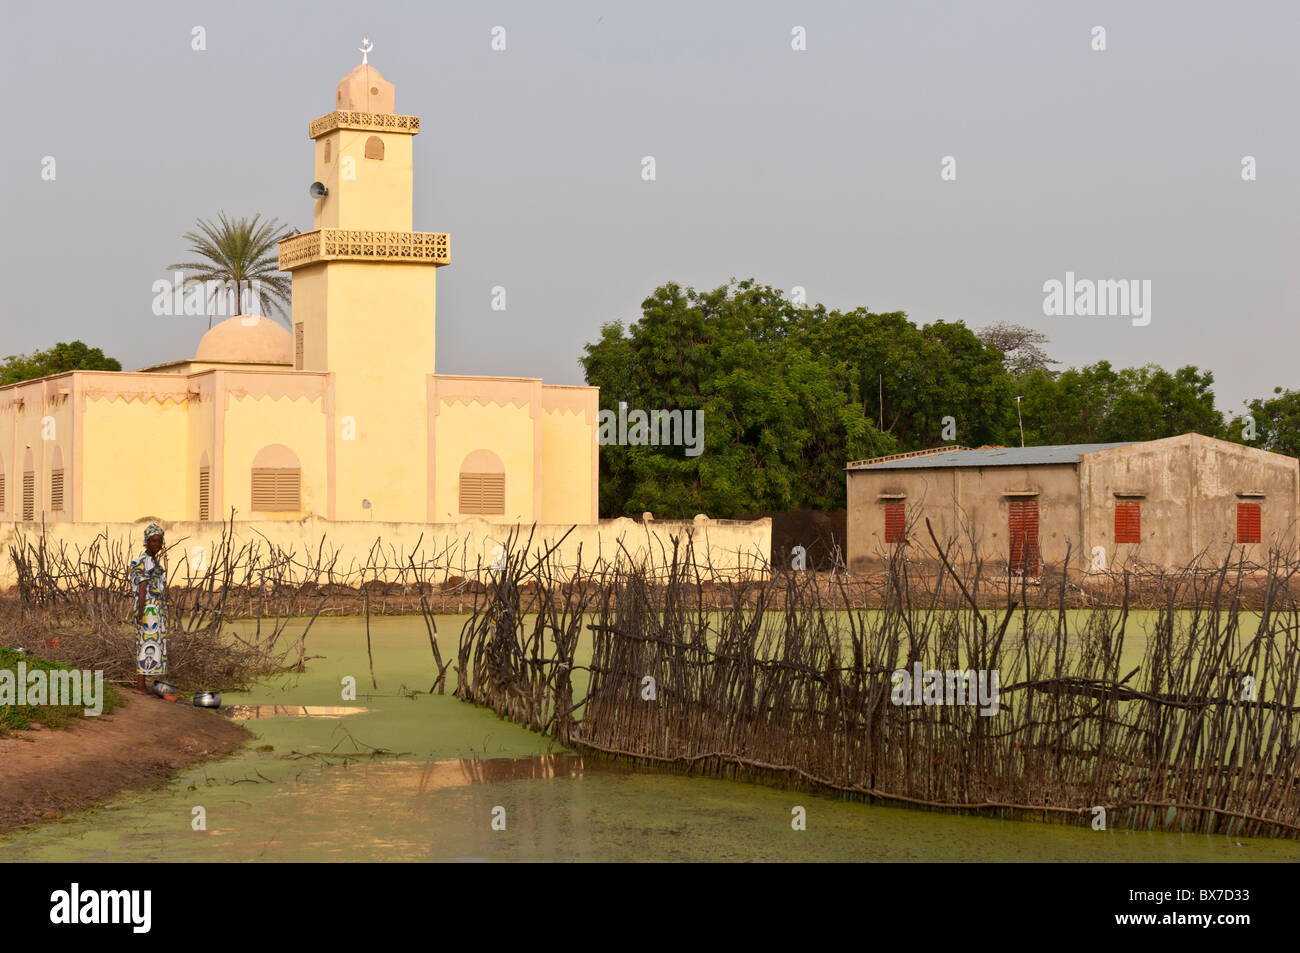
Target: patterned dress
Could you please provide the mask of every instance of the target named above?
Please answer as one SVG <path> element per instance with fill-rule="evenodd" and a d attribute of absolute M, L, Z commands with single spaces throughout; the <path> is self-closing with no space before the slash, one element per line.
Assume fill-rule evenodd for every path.
<path fill-rule="evenodd" d="M 167 668 L 166 611 L 166 572 L 160 561 L 146 552 L 131 562 L 130 573 L 134 609 L 138 602 L 139 586 L 143 581 L 146 585 L 142 623 L 137 626 L 136 640 L 137 656 L 137 673 L 143 675 L 164 676 Z"/>

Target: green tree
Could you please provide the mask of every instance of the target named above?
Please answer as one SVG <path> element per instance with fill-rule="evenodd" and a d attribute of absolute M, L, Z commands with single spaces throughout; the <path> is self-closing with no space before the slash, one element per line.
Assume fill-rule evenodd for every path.
<path fill-rule="evenodd" d="M 28 355 L 10 355 L 0 362 L 0 386 L 80 369 L 121 371 L 120 361 L 105 356 L 101 349 L 90 347 L 80 340 L 61 342 L 44 351 L 36 351 Z"/>
<path fill-rule="evenodd" d="M 278 244 L 286 235 L 276 218 L 263 222 L 259 215 L 229 221 L 223 212 L 216 224 L 201 219 L 197 220 L 197 231 L 186 232 L 184 238 L 190 242 L 189 252 L 197 256 L 200 260 L 168 265 L 168 269 L 185 271 L 184 283 L 187 287 L 211 282 L 234 289 L 242 309 L 245 288 L 264 316 L 269 306 L 287 315 L 291 299 L 291 279 L 278 268 Z"/>
<path fill-rule="evenodd" d="M 1300 456 L 1300 390 L 1292 390 L 1275 387 L 1273 393 L 1274 397 L 1253 399 L 1247 403 L 1248 414 L 1234 417 L 1230 425 L 1225 428 L 1225 438 L 1248 445 L 1292 456 Z M 1247 439 L 1247 415 L 1251 418 L 1255 439 Z"/>
<path fill-rule="evenodd" d="M 863 414 L 854 386 L 843 366 L 806 345 L 802 339 L 806 311 L 824 315 L 822 308 L 797 308 L 780 292 L 750 279 L 703 292 L 670 283 L 655 290 L 642 304 L 642 317 L 630 326 L 605 324 L 598 341 L 586 346 L 582 364 L 588 383 L 601 387 L 601 408 L 616 412 L 621 401 L 631 410 L 703 410 L 703 452 L 689 457 L 682 447 L 602 446 L 601 498 L 604 515 L 637 514 L 647 509 L 662 517 L 689 517 L 700 511 L 719 517 L 755 511 L 844 505 L 844 465 L 850 458 L 892 452 L 896 442 L 878 433 Z"/>
<path fill-rule="evenodd" d="M 1095 364 L 1054 373 L 1040 369 L 1024 376 L 1016 382 L 1019 394 L 1023 396 L 1022 411 L 1026 445 L 1155 440 L 1190 432 L 1219 437 L 1224 431 L 1223 414 L 1215 408 L 1212 373 L 1192 366 L 1182 367 L 1172 373 L 1154 364 L 1117 370 L 1105 360 Z M 1018 444 L 1018 432 L 1008 427 L 1007 443 Z"/>
<path fill-rule="evenodd" d="M 939 321 L 921 328 L 911 323 L 903 312 L 875 314 L 862 308 L 847 313 L 817 312 L 804 316 L 804 336 L 808 345 L 841 368 L 868 419 L 893 438 L 901 451 L 933 448 L 951 442 L 977 446 L 998 441 L 1015 415 L 1010 379 L 1002 365 L 1002 353 L 982 341 L 961 323 Z M 956 430 L 954 437 L 944 439 L 945 417 L 952 417 Z"/>

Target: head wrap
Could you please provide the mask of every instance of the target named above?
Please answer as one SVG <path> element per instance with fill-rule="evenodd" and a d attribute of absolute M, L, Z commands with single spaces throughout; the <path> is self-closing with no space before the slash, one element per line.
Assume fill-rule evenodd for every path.
<path fill-rule="evenodd" d="M 164 530 L 156 523 L 150 523 L 144 531 L 144 537 L 146 541 L 154 536 L 160 536 L 164 535 Z"/>

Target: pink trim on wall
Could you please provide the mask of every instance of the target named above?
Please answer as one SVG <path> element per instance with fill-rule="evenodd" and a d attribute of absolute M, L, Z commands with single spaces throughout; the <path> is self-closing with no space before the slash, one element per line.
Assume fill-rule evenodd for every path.
<path fill-rule="evenodd" d="M 594 524 L 599 522 L 599 454 L 598 431 L 593 423 L 592 459 L 591 470 L 591 521 Z M 598 389 L 592 389 L 596 392 L 589 395 L 591 419 L 598 422 Z"/>
<path fill-rule="evenodd" d="M 442 402 L 453 403 L 523 407 L 532 404 L 529 413 L 535 415 L 541 378 L 480 377 L 476 376 L 435 374 L 437 400 L 434 413 L 438 413 Z"/>
<path fill-rule="evenodd" d="M 322 399 L 327 385 L 325 372 L 292 371 L 288 372 L 268 371 L 232 371 L 222 370 L 210 372 L 221 374 L 226 383 L 227 399 L 248 397 L 256 399 L 268 396 L 276 400 L 287 397 L 292 400 L 303 398 L 312 399 Z"/>
<path fill-rule="evenodd" d="M 331 520 L 336 518 L 336 472 L 337 466 L 336 451 L 337 425 L 335 399 L 335 378 L 333 372 L 328 372 L 324 394 L 325 413 L 327 426 L 326 443 L 326 517 Z"/>
<path fill-rule="evenodd" d="M 437 484 L 436 459 L 436 423 L 439 406 L 438 391 L 438 378 L 436 374 L 429 374 L 426 380 L 426 408 L 427 452 L 426 521 L 436 523 L 436 488 Z"/>
<path fill-rule="evenodd" d="M 547 385 L 542 386 L 543 409 L 550 411 L 560 411 L 583 415 L 586 423 L 593 427 L 598 419 L 598 398 L 599 388 L 587 386 L 563 385 Z"/>
<path fill-rule="evenodd" d="M 225 414 L 227 403 L 224 372 L 213 371 L 211 376 L 213 404 L 213 455 L 212 472 L 210 476 L 210 518 L 224 521 L 228 515 L 225 509 L 224 488 L 225 463 L 224 448 Z"/>
<path fill-rule="evenodd" d="M 69 512 L 73 521 L 80 521 L 82 517 L 84 429 L 80 425 L 85 409 L 85 398 L 82 380 L 77 374 L 72 377 L 72 434 L 69 442 L 71 450 L 72 464 L 72 480 L 68 481 L 65 474 L 65 501 L 69 504 Z"/>
<path fill-rule="evenodd" d="M 533 509 L 531 520 L 536 521 L 541 519 L 543 506 L 543 475 L 542 471 L 543 453 L 543 438 L 542 429 L 544 413 L 542 411 L 542 382 L 538 378 L 532 387 L 533 392 L 530 409 L 530 415 L 533 421 L 534 464 L 533 477 Z"/>

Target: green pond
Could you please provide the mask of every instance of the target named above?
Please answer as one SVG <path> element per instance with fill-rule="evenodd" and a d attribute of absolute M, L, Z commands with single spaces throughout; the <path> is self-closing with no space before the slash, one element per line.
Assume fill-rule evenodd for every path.
<path fill-rule="evenodd" d="M 487 711 L 446 696 L 428 696 L 433 661 L 421 617 L 372 618 L 371 633 L 377 689 L 372 689 L 363 622 L 354 618 L 317 620 L 309 637 L 307 672 L 265 680 L 248 692 L 223 696 L 255 736 L 243 750 L 225 760 L 188 769 L 163 788 L 121 796 L 95 810 L 0 839 L 0 857 L 7 861 L 685 861 L 1300 861 L 1300 842 L 1081 828 L 869 805 L 801 791 L 638 768 L 578 756 Z M 465 616 L 443 616 L 438 619 L 441 651 L 451 656 Z M 341 700 L 342 677 L 356 677 L 357 699 Z M 806 830 L 792 829 L 792 809 L 806 810 Z M 206 830 L 193 829 L 198 807 L 206 814 Z"/>

